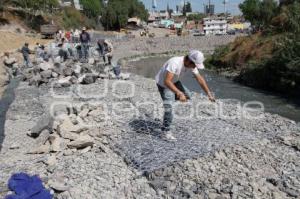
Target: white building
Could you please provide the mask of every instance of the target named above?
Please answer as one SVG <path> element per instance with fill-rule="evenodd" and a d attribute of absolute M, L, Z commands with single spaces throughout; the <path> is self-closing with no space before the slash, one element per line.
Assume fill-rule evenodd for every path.
<path fill-rule="evenodd" d="M 216 17 L 214 18 L 204 18 L 203 21 L 204 21 L 203 26 L 204 33 L 207 35 L 225 34 L 226 34 L 228 27 L 227 20 L 224 18 L 220 17 Z"/>
<path fill-rule="evenodd" d="M 64 7 L 69 7 L 73 5 L 74 5 L 74 7 L 78 10 L 83 10 L 82 5 L 81 5 L 79 0 L 61 0 L 59 1 L 61 6 Z"/>

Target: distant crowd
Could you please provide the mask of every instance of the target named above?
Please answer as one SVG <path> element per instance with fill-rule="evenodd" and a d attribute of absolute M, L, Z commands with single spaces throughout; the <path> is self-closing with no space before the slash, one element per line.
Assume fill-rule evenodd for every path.
<path fill-rule="evenodd" d="M 34 51 L 30 50 L 28 43 L 25 43 L 20 52 L 22 53 L 24 60 L 24 66 L 28 67 L 32 67 L 32 61 L 30 58 L 30 54 L 35 54 L 35 62 L 39 63 L 44 61 L 47 62 L 51 59 L 55 62 L 63 62 L 69 59 L 77 60 L 83 63 L 87 63 L 91 55 L 90 48 L 92 46 L 90 34 L 87 32 L 86 28 L 82 28 L 82 31 L 77 30 L 65 31 L 67 32 L 61 30 L 57 32 L 55 37 L 55 41 L 46 46 L 36 43 Z M 105 39 L 97 39 L 96 50 L 101 59 L 102 57 L 105 64 L 111 64 L 113 56 L 113 45 L 109 40 Z M 9 59 L 9 55 L 7 52 L 5 55 L 7 60 Z"/>

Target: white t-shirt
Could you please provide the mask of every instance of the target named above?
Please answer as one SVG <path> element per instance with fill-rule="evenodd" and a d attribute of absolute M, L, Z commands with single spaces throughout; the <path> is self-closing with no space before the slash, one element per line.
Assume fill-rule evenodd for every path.
<path fill-rule="evenodd" d="M 192 69 L 184 67 L 184 58 L 183 56 L 181 57 L 174 57 L 168 60 L 160 70 L 156 76 L 156 83 L 161 86 L 165 88 L 166 88 L 165 84 L 164 83 L 166 76 L 167 72 L 170 72 L 174 74 L 174 77 L 172 81 L 174 83 L 178 81 L 186 74 L 190 72 L 191 72 L 194 74 L 199 74 L 199 72 L 197 68 Z"/>

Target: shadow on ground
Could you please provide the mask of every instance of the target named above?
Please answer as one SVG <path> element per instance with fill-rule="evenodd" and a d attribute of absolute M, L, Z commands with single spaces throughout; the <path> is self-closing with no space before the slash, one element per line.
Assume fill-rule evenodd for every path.
<path fill-rule="evenodd" d="M 7 87 L 1 99 L 0 100 L 0 150 L 1 152 L 3 142 L 5 137 L 5 129 L 6 115 L 9 108 L 15 98 L 15 94 L 14 90 L 19 84 L 19 80 L 15 79 L 13 79 Z"/>

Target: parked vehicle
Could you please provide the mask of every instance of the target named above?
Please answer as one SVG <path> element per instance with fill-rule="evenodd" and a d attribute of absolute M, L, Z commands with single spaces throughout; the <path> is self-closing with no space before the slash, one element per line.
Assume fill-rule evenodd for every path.
<path fill-rule="evenodd" d="M 192 35 L 195 36 L 205 36 L 205 33 L 200 31 L 201 30 L 192 30 Z"/>
<path fill-rule="evenodd" d="M 58 30 L 58 26 L 50 24 L 46 25 L 42 25 L 40 28 L 41 33 L 44 37 L 49 38 L 53 38 Z"/>
<path fill-rule="evenodd" d="M 234 30 L 228 30 L 227 33 L 229 35 L 235 35 L 236 33 L 236 31 Z"/>

